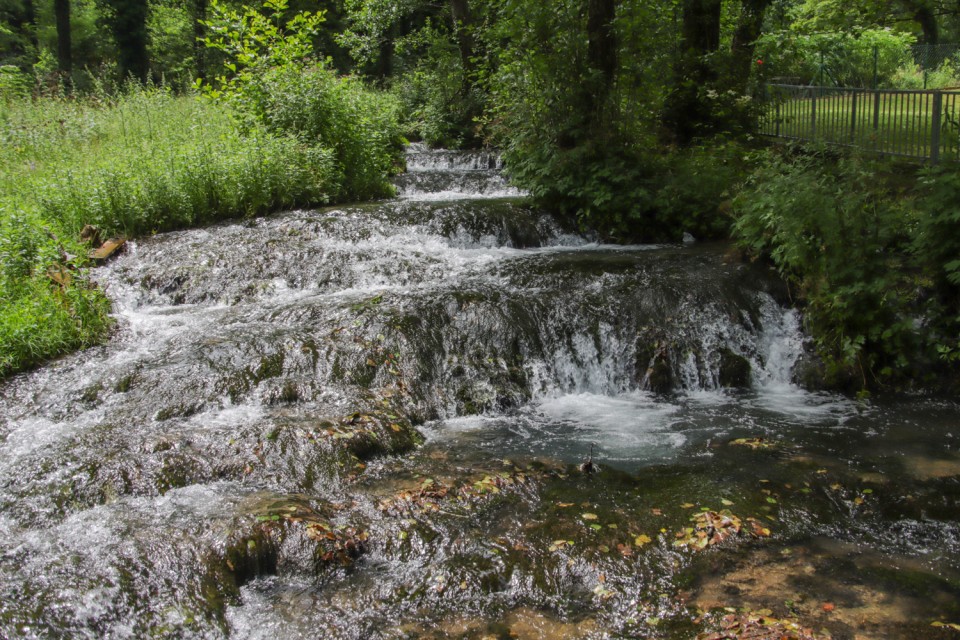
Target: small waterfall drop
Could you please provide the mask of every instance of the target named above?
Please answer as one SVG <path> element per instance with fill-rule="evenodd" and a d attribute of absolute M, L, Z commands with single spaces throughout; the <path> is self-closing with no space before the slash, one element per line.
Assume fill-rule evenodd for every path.
<path fill-rule="evenodd" d="M 501 173 L 503 167 L 499 156 L 489 151 L 455 152 L 440 150 L 431 150 L 421 144 L 413 144 L 407 152 L 407 173 L 397 176 L 394 181 L 400 198 L 418 201 L 522 197 L 524 193 L 507 182 Z"/>

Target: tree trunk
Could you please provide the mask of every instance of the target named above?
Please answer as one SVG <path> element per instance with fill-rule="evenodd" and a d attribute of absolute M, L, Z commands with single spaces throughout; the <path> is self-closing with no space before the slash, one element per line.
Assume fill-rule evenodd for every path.
<path fill-rule="evenodd" d="M 200 22 L 206 20 L 207 12 L 208 0 L 194 0 L 194 60 L 197 77 L 202 80 L 206 80 L 206 47 L 202 40 L 206 35 L 206 27 Z"/>
<path fill-rule="evenodd" d="M 682 49 L 699 57 L 718 50 L 720 41 L 721 4 L 720 0 L 685 0 L 683 7 L 682 42 Z"/>
<path fill-rule="evenodd" d="M 616 0 L 588 0 L 587 32 L 588 36 L 588 66 L 592 72 L 599 75 L 595 81 L 590 83 L 596 96 L 597 107 L 601 105 L 612 88 L 616 79 L 617 63 L 617 45 L 614 21 L 616 16 Z"/>
<path fill-rule="evenodd" d="M 674 88 L 666 99 L 662 121 L 669 139 L 682 145 L 690 143 L 694 138 L 710 129 L 713 116 L 711 107 L 702 100 L 701 89 L 717 80 L 716 71 L 706 58 L 706 55 L 718 51 L 720 39 L 721 0 L 683 0 L 680 52 L 675 69 Z"/>
<path fill-rule="evenodd" d="M 732 80 L 732 87 L 743 94 L 746 90 L 753 62 L 756 41 L 761 35 L 765 12 L 773 0 L 743 0 L 739 19 L 732 38 L 731 49 L 732 62 L 731 66 Z"/>
<path fill-rule="evenodd" d="M 108 0 L 114 13 L 110 20 L 112 32 L 118 49 L 118 60 L 120 73 L 125 78 L 129 75 L 142 82 L 147 80 L 149 69 L 149 63 L 147 51 L 147 36 L 146 23 L 148 8 L 146 0 Z"/>
<path fill-rule="evenodd" d="M 57 39 L 57 50 L 58 70 L 65 78 L 69 79 L 72 69 L 71 36 L 70 13 L 70 0 L 54 0 L 54 9 Z"/>
<path fill-rule="evenodd" d="M 937 18 L 932 9 L 929 5 L 924 4 L 922 5 L 914 5 L 914 18 L 920 25 L 923 31 L 922 44 L 931 45 L 936 45 L 939 41 L 939 28 Z"/>
<path fill-rule="evenodd" d="M 454 34 L 459 48 L 462 67 L 464 74 L 464 89 L 468 90 L 471 84 L 470 78 L 474 70 L 473 60 L 474 54 L 474 48 L 473 37 L 470 29 L 471 19 L 468 0 L 450 0 L 451 15 Z"/>

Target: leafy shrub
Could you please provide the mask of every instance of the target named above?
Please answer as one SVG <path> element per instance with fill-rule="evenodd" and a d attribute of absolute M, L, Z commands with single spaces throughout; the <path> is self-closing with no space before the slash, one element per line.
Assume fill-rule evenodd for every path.
<path fill-rule="evenodd" d="M 917 200 L 918 216 L 917 232 L 913 240 L 913 247 L 917 261 L 933 281 L 933 294 L 930 298 L 926 309 L 927 327 L 931 334 L 930 339 L 941 356 L 953 362 L 960 362 L 960 171 L 958 165 L 947 163 L 921 171 L 920 195 Z"/>
<path fill-rule="evenodd" d="M 915 268 L 910 242 L 917 229 L 916 215 L 907 199 L 893 196 L 878 177 L 877 169 L 856 158 L 829 159 L 820 154 L 799 153 L 792 156 L 769 152 L 761 154 L 756 170 L 734 202 L 738 218 L 733 228 L 740 245 L 755 255 L 769 257 L 806 306 L 805 321 L 830 367 L 831 383 L 847 382 L 865 387 L 881 382 L 901 381 L 918 372 L 929 357 L 919 318 L 925 276 Z"/>
<path fill-rule="evenodd" d="M 806 33 L 795 30 L 769 32 L 758 40 L 756 51 L 758 57 L 764 60 L 765 72 L 797 84 L 822 84 L 827 86 L 872 87 L 874 78 L 874 50 L 877 52 L 877 77 L 880 86 L 890 86 L 891 80 L 904 65 L 912 62 L 910 48 L 917 40 L 912 34 L 877 28 L 861 30 L 857 33 L 832 30 L 819 33 Z"/>
<path fill-rule="evenodd" d="M 947 60 L 935 69 L 925 71 L 917 64 L 909 63 L 902 66 L 894 73 L 889 82 L 890 86 L 894 88 L 912 90 L 951 88 L 960 86 L 960 74 L 951 60 Z"/>
<path fill-rule="evenodd" d="M 212 19 L 205 23 L 211 34 L 205 43 L 224 54 L 224 73 L 212 84 L 202 85 L 209 97 L 227 102 L 256 126 L 278 135 L 291 135 L 319 156 L 332 158 L 336 175 L 334 197 L 341 200 L 374 198 L 393 194 L 387 177 L 399 161 L 401 142 L 397 104 L 393 98 L 367 90 L 357 79 L 339 77 L 316 57 L 310 39 L 323 19 L 323 13 L 298 13 L 280 28 L 287 6 L 286 0 L 267 0 L 262 7 L 269 15 L 247 6 L 241 13 L 214 0 L 211 4 Z"/>
<path fill-rule="evenodd" d="M 417 65 L 398 79 L 393 91 L 400 101 L 405 132 L 408 137 L 419 139 L 433 147 L 456 148 L 474 146 L 481 141 L 477 122 L 484 108 L 484 93 L 475 83 L 469 82 L 462 64 L 461 54 L 447 35 L 429 25 L 403 42 L 403 52 L 413 48 L 421 52 Z"/>

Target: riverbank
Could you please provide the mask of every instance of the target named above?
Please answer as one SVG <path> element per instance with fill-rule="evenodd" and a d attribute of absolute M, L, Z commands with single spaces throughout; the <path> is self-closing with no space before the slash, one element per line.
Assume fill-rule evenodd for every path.
<path fill-rule="evenodd" d="M 114 236 L 133 238 L 169 230 L 200 226 L 224 219 L 259 216 L 272 211 L 393 193 L 383 169 L 400 150 L 392 131 L 370 130 L 377 143 L 355 135 L 350 144 L 370 146 L 345 164 L 349 149 L 331 147 L 331 141 L 316 137 L 310 144 L 290 133 L 245 119 L 222 104 L 192 96 L 175 96 L 165 89 L 129 87 L 124 93 L 71 98 L 12 99 L 0 103 L 0 293 L 0 377 L 35 366 L 58 356 L 102 341 L 109 333 L 109 301 L 87 278 L 91 250 L 90 235 L 83 239 L 80 232 L 89 224 L 103 240 Z M 349 170 L 379 175 L 379 186 L 368 180 L 360 194 L 344 186 L 343 175 Z M 361 117 L 345 109 L 329 125 L 337 128 L 340 118 Z M 360 87 L 343 91 L 338 99 L 353 100 Z"/>

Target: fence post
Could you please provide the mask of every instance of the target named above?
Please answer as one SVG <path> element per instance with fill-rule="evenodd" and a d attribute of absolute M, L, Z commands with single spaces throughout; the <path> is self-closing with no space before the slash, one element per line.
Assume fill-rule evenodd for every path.
<path fill-rule="evenodd" d="M 931 161 L 935 164 L 939 162 L 940 142 L 941 114 L 942 110 L 942 93 L 939 91 L 933 91 L 933 111 L 931 119 L 931 136 L 930 140 L 931 150 Z"/>
<path fill-rule="evenodd" d="M 873 89 L 876 90 L 878 89 L 878 45 L 874 45 L 873 50 Z"/>
<path fill-rule="evenodd" d="M 856 140 L 857 108 L 858 96 L 859 92 L 855 90 L 852 92 L 851 107 L 850 138 L 851 144 L 854 144 Z"/>

